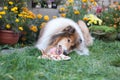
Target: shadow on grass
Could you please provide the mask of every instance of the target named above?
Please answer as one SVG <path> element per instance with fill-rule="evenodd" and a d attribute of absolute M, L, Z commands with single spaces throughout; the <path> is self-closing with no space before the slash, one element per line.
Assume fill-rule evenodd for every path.
<path fill-rule="evenodd" d="M 120 67 L 120 60 L 114 60 L 116 61 L 112 61 L 110 64 L 111 66 Z"/>

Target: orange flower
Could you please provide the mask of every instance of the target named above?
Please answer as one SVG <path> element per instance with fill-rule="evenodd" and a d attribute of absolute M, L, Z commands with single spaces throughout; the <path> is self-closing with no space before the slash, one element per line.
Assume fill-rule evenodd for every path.
<path fill-rule="evenodd" d="M 66 15 L 67 14 L 63 13 L 62 12 L 61 17 L 66 17 Z"/>
<path fill-rule="evenodd" d="M 83 19 L 84 21 L 88 21 L 88 18 L 84 17 Z"/>
<path fill-rule="evenodd" d="M 40 19 L 42 18 L 42 14 L 38 14 L 37 16 L 39 20 Z"/>
<path fill-rule="evenodd" d="M 47 15 L 45 15 L 44 18 L 45 21 L 48 21 L 49 20 L 49 16 Z"/>
<path fill-rule="evenodd" d="M 29 11 L 28 8 L 24 7 L 21 9 L 26 12 Z"/>
<path fill-rule="evenodd" d="M 36 32 L 38 31 L 37 26 L 32 25 L 30 28 L 31 31 Z"/>
<path fill-rule="evenodd" d="M 86 3 L 88 1 L 86 0 L 82 0 L 83 3 Z"/>

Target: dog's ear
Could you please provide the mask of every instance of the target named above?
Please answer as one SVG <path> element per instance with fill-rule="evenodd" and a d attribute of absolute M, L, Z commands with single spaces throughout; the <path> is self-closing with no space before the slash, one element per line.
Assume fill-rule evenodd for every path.
<path fill-rule="evenodd" d="M 91 46 L 93 44 L 93 40 L 92 36 L 91 36 L 88 28 L 84 21 L 79 20 L 78 23 L 79 26 L 83 34 L 83 38 L 84 36 L 86 46 Z"/>
<path fill-rule="evenodd" d="M 63 31 L 64 32 L 67 34 L 71 34 L 75 33 L 75 29 L 71 26 L 70 25 L 66 27 Z"/>

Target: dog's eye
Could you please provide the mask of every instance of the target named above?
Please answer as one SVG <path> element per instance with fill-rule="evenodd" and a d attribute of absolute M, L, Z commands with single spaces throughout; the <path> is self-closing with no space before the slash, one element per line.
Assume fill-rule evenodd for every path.
<path fill-rule="evenodd" d="M 70 39 L 68 39 L 68 42 L 70 42 Z"/>
<path fill-rule="evenodd" d="M 80 39 L 80 44 L 82 41 L 82 39 Z"/>

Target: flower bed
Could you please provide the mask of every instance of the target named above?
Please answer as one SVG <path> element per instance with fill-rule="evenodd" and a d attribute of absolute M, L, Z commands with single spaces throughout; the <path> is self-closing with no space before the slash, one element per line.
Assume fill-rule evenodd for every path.
<path fill-rule="evenodd" d="M 26 2 L 22 0 L 21 1 L 15 0 L 10 0 L 5 2 L 3 3 L 5 3 L 2 10 L 0 12 L 0 29 L 5 30 L 12 30 L 17 33 L 21 33 L 20 39 L 19 42 L 24 43 L 33 43 L 37 38 L 40 30 L 50 19 L 55 18 L 58 16 L 53 16 L 49 17 L 48 15 L 36 14 L 35 14 L 30 10 L 26 7 Z M 115 3 L 116 6 L 114 7 L 109 7 L 108 10 L 105 10 L 99 6 L 95 0 L 80 0 L 82 1 L 74 0 L 68 0 L 63 2 L 65 3 L 58 8 L 60 16 L 60 17 L 64 17 L 72 19 L 77 22 L 80 19 L 85 21 L 88 26 L 101 25 L 105 25 L 109 27 L 114 27 L 117 31 L 119 34 L 120 30 L 120 23 L 119 19 L 120 11 L 120 5 L 119 3 Z M 112 15 L 109 15 L 110 14 Z"/>

